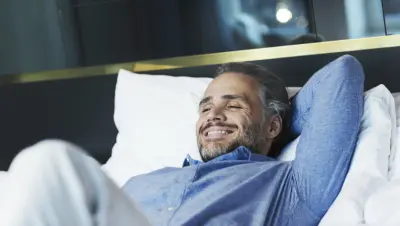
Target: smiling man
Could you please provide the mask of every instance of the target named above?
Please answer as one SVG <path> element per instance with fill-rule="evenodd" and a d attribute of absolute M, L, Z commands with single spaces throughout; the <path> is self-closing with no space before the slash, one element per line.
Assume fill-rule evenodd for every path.
<path fill-rule="evenodd" d="M 183 167 L 162 169 L 143 175 L 133 177 L 120 190 L 102 172 L 99 165 L 72 145 L 51 141 L 38 144 L 23 152 L 14 161 L 10 171 L 11 181 L 2 211 L 8 211 L 0 219 L 0 225 L 26 226 L 107 225 L 117 226 L 134 225 L 188 225 L 222 225 L 313 226 L 318 224 L 337 196 L 347 174 L 357 140 L 363 108 L 363 96 L 364 76 L 361 65 L 352 56 L 343 56 L 317 72 L 290 102 L 284 83 L 277 77 L 258 65 L 246 63 L 231 63 L 220 66 L 215 78 L 209 85 L 199 106 L 199 117 L 196 129 L 199 149 L 202 161 L 193 159 L 189 156 L 184 160 Z M 287 163 L 275 159 L 288 138 L 300 136 L 295 160 Z"/>
<path fill-rule="evenodd" d="M 200 117 L 197 123 L 197 134 L 199 150 L 203 161 L 206 162 L 231 151 L 240 146 L 244 146 L 256 153 L 267 155 L 271 148 L 272 141 L 282 132 L 283 120 L 287 120 L 284 116 L 289 110 L 289 101 L 285 86 L 280 79 L 259 66 L 250 64 L 240 63 L 232 63 L 221 66 L 218 70 L 216 79 L 213 80 L 205 92 L 205 97 L 200 101 L 199 112 Z M 264 117 L 267 115 L 271 117 Z"/>

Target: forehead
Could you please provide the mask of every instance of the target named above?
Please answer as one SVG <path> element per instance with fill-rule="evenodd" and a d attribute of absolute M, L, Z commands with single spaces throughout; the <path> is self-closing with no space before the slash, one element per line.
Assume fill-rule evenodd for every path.
<path fill-rule="evenodd" d="M 229 72 L 231 73 L 225 73 L 219 76 L 213 80 L 207 88 L 204 94 L 205 97 L 216 97 L 226 95 L 241 95 L 249 99 L 253 99 L 258 97 L 259 89 L 259 85 L 257 81 L 253 78 L 249 76 L 238 73 Z"/>

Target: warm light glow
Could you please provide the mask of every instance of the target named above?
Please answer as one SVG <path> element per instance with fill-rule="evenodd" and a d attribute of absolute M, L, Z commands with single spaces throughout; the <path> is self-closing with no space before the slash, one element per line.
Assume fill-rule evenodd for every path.
<path fill-rule="evenodd" d="M 276 15 L 276 19 L 281 23 L 286 23 L 292 19 L 292 13 L 289 9 L 285 8 L 281 8 L 277 10 Z"/>

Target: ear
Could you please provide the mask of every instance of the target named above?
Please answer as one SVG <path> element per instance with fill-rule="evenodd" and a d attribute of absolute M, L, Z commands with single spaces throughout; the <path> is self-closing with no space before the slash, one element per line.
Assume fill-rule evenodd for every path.
<path fill-rule="evenodd" d="M 281 133 L 282 129 L 282 119 L 279 115 L 275 115 L 273 116 L 272 116 L 265 122 L 266 124 L 264 128 L 266 129 L 265 134 L 266 132 L 266 138 L 268 139 L 272 139 L 272 140 L 278 136 Z"/>

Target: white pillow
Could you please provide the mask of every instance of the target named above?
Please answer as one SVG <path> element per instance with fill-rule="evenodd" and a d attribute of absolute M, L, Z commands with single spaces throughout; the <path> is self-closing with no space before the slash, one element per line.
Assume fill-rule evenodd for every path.
<path fill-rule="evenodd" d="M 396 124 L 398 128 L 400 124 L 400 92 L 395 92 L 397 93 L 392 93 L 392 94 L 394 98 L 395 103 L 396 119 Z"/>
<path fill-rule="evenodd" d="M 397 144 L 396 151 L 391 152 L 391 159 L 390 157 L 391 163 L 389 171 L 389 174 L 391 178 L 393 177 L 399 179 L 400 179 L 400 93 L 393 93 L 395 104 L 396 117 L 397 133 L 398 136 L 396 144 Z"/>
<path fill-rule="evenodd" d="M 302 87 L 288 87 L 287 90 L 289 98 L 293 97 L 295 95 L 300 91 Z"/>
<path fill-rule="evenodd" d="M 4 194 L 5 189 L 4 189 L 7 183 L 7 180 L 8 176 L 7 172 L 3 171 L 0 171 L 0 204 L 2 200 L 2 196 L 7 194 Z"/>
<path fill-rule="evenodd" d="M 365 92 L 365 101 L 364 110 L 359 137 L 355 152 L 351 165 L 343 186 L 337 198 L 320 223 L 321 226 L 354 225 L 364 223 L 375 225 L 376 221 L 370 222 L 380 210 L 374 207 L 372 212 L 369 203 L 369 198 L 378 190 L 385 186 L 388 180 L 389 155 L 394 145 L 395 137 L 391 134 L 395 134 L 396 126 L 393 97 L 383 84 Z"/>
<path fill-rule="evenodd" d="M 392 148 L 389 165 L 389 182 L 381 188 L 369 198 L 365 209 L 366 221 L 371 224 L 378 225 L 392 226 L 396 226 L 400 225 L 400 128 L 399 124 L 400 110 L 400 93 L 393 93 L 395 103 L 397 127 L 397 133 L 396 135 L 397 139 L 396 146 Z"/>
<path fill-rule="evenodd" d="M 114 120 L 118 131 L 117 140 L 113 148 L 111 157 L 103 167 L 105 171 L 120 186 L 133 176 L 153 171 L 165 167 L 181 167 L 187 154 L 196 159 L 200 158 L 197 147 L 195 126 L 198 116 L 198 104 L 207 86 L 212 79 L 208 78 L 174 77 L 170 76 L 137 74 L 120 69 L 116 86 Z"/>
<path fill-rule="evenodd" d="M 278 160 L 283 161 L 291 161 L 295 159 L 296 155 L 296 150 L 298 142 L 299 142 L 300 136 L 298 137 L 292 141 L 284 147 L 280 154 L 277 158 Z"/>

